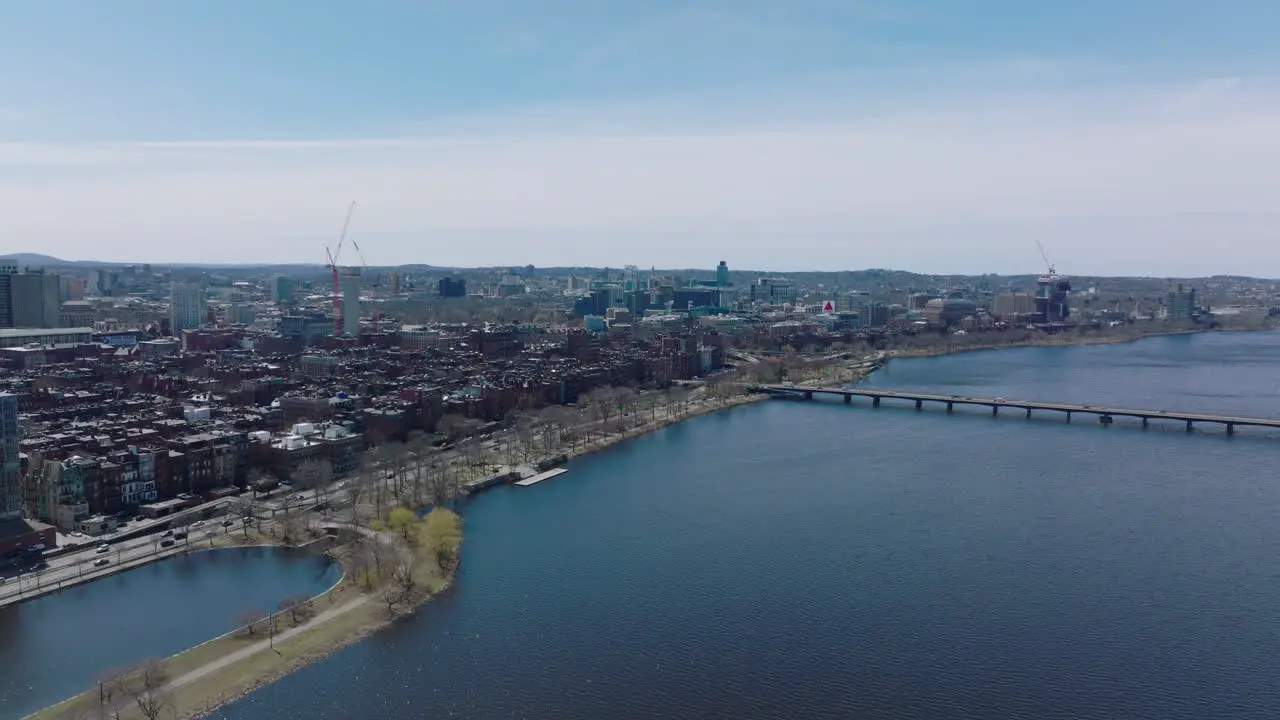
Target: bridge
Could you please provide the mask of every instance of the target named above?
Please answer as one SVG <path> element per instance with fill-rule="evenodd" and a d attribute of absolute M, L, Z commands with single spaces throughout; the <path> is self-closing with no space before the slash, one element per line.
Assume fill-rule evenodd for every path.
<path fill-rule="evenodd" d="M 1139 419 L 1145 429 L 1152 420 L 1183 422 L 1190 433 L 1197 424 L 1216 424 L 1224 427 L 1228 435 L 1233 435 L 1237 427 L 1256 427 L 1280 429 L 1280 419 L 1229 416 L 1203 413 L 1137 409 L 1039 401 L 1009 400 L 1002 398 L 973 397 L 864 388 L 843 388 L 809 387 L 790 385 L 756 385 L 751 390 L 786 399 L 812 400 L 817 394 L 843 398 L 844 404 L 851 404 L 855 397 L 870 399 L 873 406 L 878 408 L 884 400 L 913 402 L 916 410 L 922 410 L 926 403 L 944 407 L 950 413 L 958 406 L 989 407 L 993 416 L 998 416 L 1002 410 L 1024 412 L 1028 419 L 1035 412 L 1047 412 L 1065 416 L 1068 423 L 1074 415 L 1096 416 L 1102 424 L 1110 425 L 1117 417 Z"/>

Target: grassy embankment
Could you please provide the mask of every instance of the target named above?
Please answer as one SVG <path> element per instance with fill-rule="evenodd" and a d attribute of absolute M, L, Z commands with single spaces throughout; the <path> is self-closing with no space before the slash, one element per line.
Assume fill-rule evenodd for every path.
<path fill-rule="evenodd" d="M 164 680 L 147 689 L 139 678 L 146 674 L 138 670 L 114 675 L 106 682 L 117 689 L 115 706 L 102 703 L 98 687 L 30 716 L 32 720 L 66 720 L 110 717 L 125 720 L 151 720 L 148 711 L 160 706 L 163 718 L 195 718 L 271 682 L 393 622 L 445 588 L 452 579 L 462 538 L 460 517 L 440 508 L 421 520 L 406 508 L 397 508 L 375 526 L 386 529 L 381 538 L 361 536 L 335 553 L 344 569 L 343 578 L 330 589 L 313 598 L 295 612 L 287 608 L 155 664 L 154 674 Z M 275 633 L 268 632 L 269 622 L 275 622 Z M 255 537 L 263 545 L 271 538 Z"/>

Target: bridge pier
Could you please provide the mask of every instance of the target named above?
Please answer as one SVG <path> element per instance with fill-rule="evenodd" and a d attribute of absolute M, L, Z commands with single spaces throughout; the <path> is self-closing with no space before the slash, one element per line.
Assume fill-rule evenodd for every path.
<path fill-rule="evenodd" d="M 845 394 L 843 398 L 843 402 L 847 405 L 851 404 L 852 400 L 852 395 L 850 394 Z"/>
<path fill-rule="evenodd" d="M 1066 421 L 1068 424 L 1071 423 L 1072 417 L 1072 411 L 1066 411 Z"/>
<path fill-rule="evenodd" d="M 915 408 L 917 411 L 922 410 L 923 406 L 923 400 L 919 399 L 915 399 Z"/>
<path fill-rule="evenodd" d="M 1226 423 L 1226 434 L 1229 436 L 1233 436 L 1235 432 L 1235 423 Z"/>
<path fill-rule="evenodd" d="M 999 410 L 999 406 L 997 405 L 993 405 L 991 406 L 992 416 L 997 418 Z"/>
<path fill-rule="evenodd" d="M 1148 429 L 1149 425 L 1149 418 L 1148 418 L 1144 416 L 1141 420 L 1143 429 Z"/>
<path fill-rule="evenodd" d="M 954 408 L 954 403 L 952 402 L 947 402 L 946 407 L 947 413 L 952 413 Z"/>
<path fill-rule="evenodd" d="M 813 398 L 813 392 L 811 391 L 805 391 L 804 394 L 804 399 L 807 400 L 812 400 Z"/>
<path fill-rule="evenodd" d="M 1186 432 L 1191 433 L 1194 428 L 1193 426 L 1194 424 L 1192 420 L 1186 420 Z"/>
<path fill-rule="evenodd" d="M 1026 418 L 1029 419 L 1032 417 L 1032 410 L 1029 406 L 1026 409 Z"/>
<path fill-rule="evenodd" d="M 876 395 L 873 399 L 873 408 L 879 408 L 881 403 L 881 397 Z"/>

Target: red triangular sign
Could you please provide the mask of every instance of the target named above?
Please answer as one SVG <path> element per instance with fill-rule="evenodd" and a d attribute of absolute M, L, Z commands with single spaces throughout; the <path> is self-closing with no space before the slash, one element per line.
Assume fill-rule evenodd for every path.
<path fill-rule="evenodd" d="M 833 306 L 831 302 L 827 301 L 824 306 L 824 311 L 829 312 L 833 310 Z"/>

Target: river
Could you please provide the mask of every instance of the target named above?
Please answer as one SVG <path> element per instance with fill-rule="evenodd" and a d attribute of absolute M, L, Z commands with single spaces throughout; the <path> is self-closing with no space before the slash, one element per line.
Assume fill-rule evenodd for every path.
<path fill-rule="evenodd" d="M 225 720 L 400 717 L 623 719 L 676 718 L 1104 719 L 1276 718 L 1280 707 L 1274 664 L 1280 653 L 1280 488 L 1275 479 L 1280 443 L 1261 436 L 1174 432 L 981 414 L 770 401 L 696 419 L 572 463 L 570 473 L 535 486 L 497 488 L 466 507 L 466 542 L 456 586 L 416 616 L 246 697 L 218 713 Z M 893 362 L 872 384 L 952 393 L 1280 416 L 1280 333 L 1163 337 L 1125 345 L 997 351 Z"/>
<path fill-rule="evenodd" d="M 283 548 L 257 547 L 208 550 L 165 559 L 27 602 L 0 609 L 0 718 L 19 718 L 85 690 L 108 668 L 175 654 L 233 629 L 235 616 L 248 609 L 274 610 L 281 598 L 296 594 L 315 595 L 336 583 L 341 570 L 325 558 Z"/>

